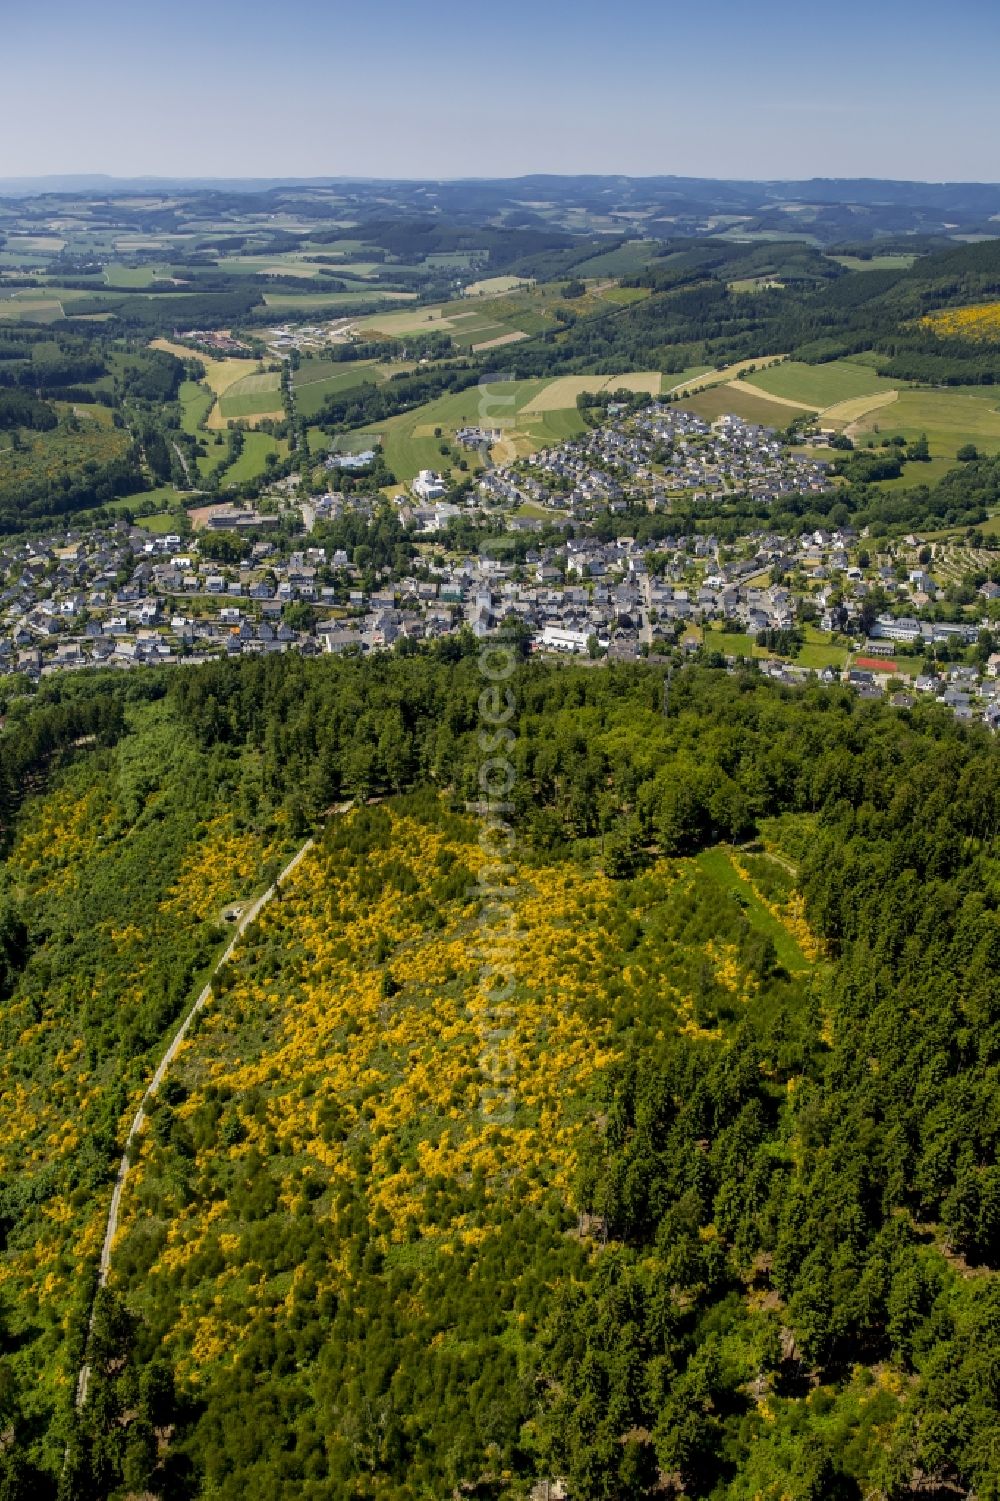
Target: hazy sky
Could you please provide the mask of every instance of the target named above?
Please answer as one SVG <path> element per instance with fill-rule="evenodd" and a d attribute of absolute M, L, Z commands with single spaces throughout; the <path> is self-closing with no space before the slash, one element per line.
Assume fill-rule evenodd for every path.
<path fill-rule="evenodd" d="M 1000 94 L 995 79 L 1000 33 L 999 0 L 841 0 L 835 5 L 807 5 L 798 0 L 633 0 L 629 5 L 608 0 L 401 3 L 397 0 L 174 0 L 152 5 L 139 0 L 54 0 L 40 8 L 7 0 L 0 33 L 5 63 L 0 91 L 0 177 L 72 172 L 214 176 L 497 176 L 539 171 L 756 177 L 872 176 L 1000 181 Z"/>

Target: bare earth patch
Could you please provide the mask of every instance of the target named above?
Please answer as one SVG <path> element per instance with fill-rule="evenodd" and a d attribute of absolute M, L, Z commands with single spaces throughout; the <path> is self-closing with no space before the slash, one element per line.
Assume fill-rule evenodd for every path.
<path fill-rule="evenodd" d="M 478 352 L 517 342 L 530 336 L 522 331 L 516 330 L 483 342 L 472 345 L 473 352 Z"/>
<path fill-rule="evenodd" d="M 779 354 L 775 356 L 744 360 L 719 370 L 710 370 L 670 388 L 673 393 L 690 394 L 716 384 L 728 384 L 742 371 L 753 368 L 759 370 L 782 361 L 788 356 Z"/>
<path fill-rule="evenodd" d="M 845 424 L 844 429 L 846 436 L 853 438 L 856 434 L 861 420 L 871 412 L 895 402 L 898 398 L 899 392 L 895 389 L 876 395 L 851 398 L 831 406 L 821 413 L 822 419 L 834 424 Z"/>
<path fill-rule="evenodd" d="M 624 389 L 656 395 L 660 393 L 662 377 L 660 372 L 635 372 L 609 376 L 566 376 L 556 378 L 523 407 L 523 415 L 534 415 L 573 408 L 580 394 Z"/>

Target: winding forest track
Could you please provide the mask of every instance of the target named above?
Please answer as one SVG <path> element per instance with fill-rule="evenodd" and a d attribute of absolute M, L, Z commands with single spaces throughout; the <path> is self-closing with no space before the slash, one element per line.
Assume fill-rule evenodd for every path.
<path fill-rule="evenodd" d="M 212 993 L 212 981 L 219 970 L 231 957 L 240 939 L 313 847 L 314 839 L 311 835 L 282 869 L 271 886 L 249 906 L 240 918 L 229 944 L 214 966 L 210 977 L 187 1012 L 168 1046 L 144 1092 L 128 1133 L 115 1181 L 99 1263 L 98 1288 L 106 1286 L 109 1276 L 113 1244 L 117 1233 L 123 1192 L 130 1169 L 130 1153 L 145 1123 L 148 1106 L 157 1092 L 188 1033 L 195 1017 L 208 1001 Z M 78 1374 L 75 1399 L 77 1410 L 86 1402 L 90 1371 L 89 1363 L 85 1361 Z M 94 1321 L 94 1309 L 92 1305 L 88 1330 L 88 1344 Z"/>

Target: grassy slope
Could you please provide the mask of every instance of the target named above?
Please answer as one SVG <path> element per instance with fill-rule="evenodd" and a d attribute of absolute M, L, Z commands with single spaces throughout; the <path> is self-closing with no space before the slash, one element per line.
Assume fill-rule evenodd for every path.
<path fill-rule="evenodd" d="M 759 391 L 802 403 L 807 406 L 821 409 L 852 397 L 877 394 L 887 389 L 887 383 L 880 380 L 870 368 L 844 359 L 818 365 L 809 365 L 794 361 L 787 361 L 748 377 L 746 384 Z"/>
<path fill-rule="evenodd" d="M 926 433 L 933 456 L 953 457 L 958 448 L 970 443 L 989 453 L 1000 452 L 1000 397 L 975 388 L 971 391 L 959 390 L 903 390 L 892 405 L 874 412 L 859 423 L 859 435 L 878 432 L 879 439 L 899 434 L 910 440 Z"/>

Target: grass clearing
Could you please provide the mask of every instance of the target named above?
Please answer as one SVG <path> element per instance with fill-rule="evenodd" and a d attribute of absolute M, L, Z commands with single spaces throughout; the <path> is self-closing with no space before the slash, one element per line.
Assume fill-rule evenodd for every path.
<path fill-rule="evenodd" d="M 759 899 L 752 885 L 737 872 L 725 848 L 718 846 L 701 852 L 694 861 L 706 874 L 725 890 L 732 892 L 737 898 L 751 926 L 772 940 L 778 960 L 789 973 L 801 973 L 811 969 L 812 965 L 787 930 Z"/>
<path fill-rule="evenodd" d="M 866 259 L 861 257 L 846 255 L 835 255 L 826 257 L 850 271 L 897 270 L 908 270 L 918 257 L 914 254 L 895 254 L 877 255 Z"/>
<path fill-rule="evenodd" d="M 213 405 L 212 394 L 199 382 L 184 380 L 179 388 L 179 400 L 181 408 L 181 430 L 195 437 L 207 417 Z"/>

